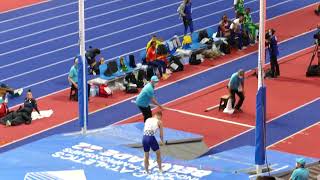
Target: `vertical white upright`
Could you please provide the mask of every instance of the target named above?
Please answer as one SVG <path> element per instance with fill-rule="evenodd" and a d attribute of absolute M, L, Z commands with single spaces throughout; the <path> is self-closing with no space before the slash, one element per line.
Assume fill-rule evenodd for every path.
<path fill-rule="evenodd" d="M 260 0 L 260 9 L 259 28 L 259 42 L 258 61 L 258 89 L 264 85 L 264 74 L 263 67 L 265 63 L 265 35 L 266 17 L 266 0 Z"/>
<path fill-rule="evenodd" d="M 258 90 L 262 87 L 264 86 L 264 74 L 263 67 L 265 63 L 266 54 L 265 53 L 265 36 L 266 18 L 266 0 L 260 0 L 260 7 L 259 30 L 259 42 L 258 61 Z M 256 173 L 258 174 L 262 173 L 262 165 L 256 165 Z"/>
<path fill-rule="evenodd" d="M 79 0 L 78 4 L 79 8 L 78 13 L 79 11 L 79 39 L 80 55 L 82 59 L 83 63 L 82 62 L 83 70 L 83 77 L 87 77 L 86 76 L 86 73 L 85 68 L 86 70 L 85 55 L 85 25 L 84 6 L 84 0 Z M 82 85 L 83 87 L 83 97 L 80 98 L 83 98 L 84 106 L 86 106 L 88 102 L 87 101 L 86 97 L 88 93 L 87 92 L 87 82 L 84 80 Z M 87 114 L 87 108 L 84 108 L 84 118 L 83 121 L 84 125 L 82 128 L 82 133 L 85 134 L 87 129 L 87 117 L 85 114 Z M 87 78 L 83 78 L 85 79 Z"/>

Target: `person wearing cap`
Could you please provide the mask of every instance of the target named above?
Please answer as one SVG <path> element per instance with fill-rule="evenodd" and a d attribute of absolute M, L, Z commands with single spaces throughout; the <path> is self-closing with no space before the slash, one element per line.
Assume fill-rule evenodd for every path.
<path fill-rule="evenodd" d="M 160 145 L 164 144 L 163 136 L 164 136 L 163 130 L 162 117 L 162 112 L 158 110 L 153 117 L 147 119 L 144 126 L 143 137 L 142 141 L 144 152 L 144 164 L 145 170 L 149 175 L 149 153 L 151 148 L 155 153 L 156 151 L 157 161 L 160 173 L 162 173 L 162 165 L 161 154 L 160 150 L 159 145 L 155 137 L 155 135 L 158 129 L 159 129 L 160 133 L 160 141 L 161 139 Z"/>
<path fill-rule="evenodd" d="M 296 159 L 296 168 L 293 172 L 289 180 L 308 180 L 309 178 L 309 170 L 305 168 L 305 165 L 306 163 L 304 158 L 300 158 Z"/>
<path fill-rule="evenodd" d="M 228 86 L 230 97 L 232 101 L 232 107 L 239 111 L 241 111 L 241 107 L 243 103 L 245 98 L 244 93 L 244 74 L 245 74 L 244 70 L 240 69 L 239 71 L 233 74 L 232 75 L 228 84 Z M 239 98 L 239 100 L 236 106 L 235 105 L 235 100 L 236 102 L 235 95 L 236 94 L 237 94 Z"/>
<path fill-rule="evenodd" d="M 136 104 L 142 113 L 144 117 L 144 122 L 149 118 L 153 117 L 152 116 L 152 113 L 150 105 L 151 102 L 156 105 L 162 109 L 162 107 L 157 101 L 155 97 L 154 90 L 155 87 L 159 81 L 158 77 L 156 76 L 152 76 L 150 82 L 146 85 L 144 87 L 141 91 L 137 97 L 136 102 Z"/>

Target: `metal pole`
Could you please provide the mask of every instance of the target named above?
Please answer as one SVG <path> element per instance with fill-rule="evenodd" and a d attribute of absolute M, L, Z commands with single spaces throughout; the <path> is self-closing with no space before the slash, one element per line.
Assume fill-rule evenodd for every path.
<path fill-rule="evenodd" d="M 266 0 L 260 0 L 260 11 L 259 30 L 259 45 L 258 70 L 258 89 L 264 85 L 264 81 L 263 76 L 264 74 L 263 67 L 265 63 L 265 37 L 266 13 Z"/>
<path fill-rule="evenodd" d="M 264 74 L 263 67 L 265 63 L 265 35 L 266 17 L 266 0 L 260 0 L 260 11 L 259 30 L 259 45 L 258 64 L 258 90 L 262 87 L 264 86 Z M 256 165 L 256 173 L 258 174 L 262 173 L 262 165 Z"/>
<path fill-rule="evenodd" d="M 79 0 L 78 4 L 79 8 L 79 40 L 80 54 L 82 58 L 83 64 L 82 62 L 83 70 L 83 76 L 84 80 L 82 85 L 83 87 L 83 97 L 84 106 L 86 107 L 88 102 L 87 101 L 86 97 L 88 93 L 87 92 L 87 84 L 85 76 L 86 78 L 86 73 L 85 68 L 86 70 L 85 55 L 85 34 L 84 9 L 84 0 Z M 87 114 L 87 108 L 84 108 L 84 117 L 83 122 L 84 120 L 84 125 L 82 128 L 82 133 L 85 134 L 87 129 L 87 117 L 85 114 Z"/>

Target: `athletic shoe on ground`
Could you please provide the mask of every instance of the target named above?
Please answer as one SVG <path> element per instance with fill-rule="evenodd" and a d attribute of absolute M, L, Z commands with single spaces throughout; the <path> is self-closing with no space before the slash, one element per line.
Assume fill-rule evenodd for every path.
<path fill-rule="evenodd" d="M 6 121 L 6 125 L 7 127 L 11 126 L 11 122 L 10 121 Z"/>

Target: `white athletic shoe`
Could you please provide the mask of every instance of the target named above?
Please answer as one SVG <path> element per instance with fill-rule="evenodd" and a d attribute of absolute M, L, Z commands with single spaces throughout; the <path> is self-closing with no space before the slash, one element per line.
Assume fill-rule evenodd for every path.
<path fill-rule="evenodd" d="M 19 89 L 14 90 L 14 94 L 20 96 L 21 96 L 23 92 L 23 88 L 19 88 Z"/>
<path fill-rule="evenodd" d="M 6 125 L 7 127 L 11 126 L 11 122 L 10 121 L 6 121 Z"/>

